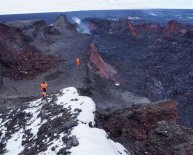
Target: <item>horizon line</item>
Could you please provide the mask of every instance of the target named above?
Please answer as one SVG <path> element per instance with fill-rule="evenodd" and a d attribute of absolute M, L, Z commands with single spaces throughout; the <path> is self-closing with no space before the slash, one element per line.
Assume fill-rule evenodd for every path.
<path fill-rule="evenodd" d="M 76 12 L 80 12 L 95 11 L 125 11 L 129 10 L 127 11 L 142 10 L 192 10 L 193 12 L 193 9 L 185 8 L 140 8 L 136 9 L 138 8 L 134 8 L 132 9 L 111 9 L 113 10 L 109 9 L 102 9 L 98 10 L 100 9 L 94 10 L 82 10 L 62 11 L 64 12 L 60 11 L 58 12 L 52 11 L 48 12 L 44 11 L 46 12 L 42 11 L 44 12 L 29 12 L 23 13 L 25 12 L 17 13 L 9 13 L 1 14 L 0 12 L 0 16 L 7 15 L 17 15 L 32 14 L 39 14 L 54 13 L 67 13 Z"/>

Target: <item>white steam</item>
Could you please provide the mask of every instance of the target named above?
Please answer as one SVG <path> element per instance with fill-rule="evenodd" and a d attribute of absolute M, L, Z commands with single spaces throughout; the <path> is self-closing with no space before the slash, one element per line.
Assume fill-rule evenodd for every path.
<path fill-rule="evenodd" d="M 82 20 L 76 17 L 72 18 L 72 19 L 74 22 L 75 24 L 76 22 L 77 26 L 76 28 L 79 33 L 91 34 L 87 23 L 84 23 L 81 21 Z"/>

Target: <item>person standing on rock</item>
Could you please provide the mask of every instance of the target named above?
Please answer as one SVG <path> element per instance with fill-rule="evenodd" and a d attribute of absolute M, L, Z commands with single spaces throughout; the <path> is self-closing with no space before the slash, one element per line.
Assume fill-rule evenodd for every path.
<path fill-rule="evenodd" d="M 45 81 L 41 83 L 42 96 L 47 96 L 46 90 L 47 84 Z"/>
<path fill-rule="evenodd" d="M 78 67 L 80 64 L 80 59 L 77 57 L 75 62 Z"/>

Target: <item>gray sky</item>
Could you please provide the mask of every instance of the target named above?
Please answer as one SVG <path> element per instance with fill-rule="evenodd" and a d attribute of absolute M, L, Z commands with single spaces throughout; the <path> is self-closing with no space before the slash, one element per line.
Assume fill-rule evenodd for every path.
<path fill-rule="evenodd" d="M 51 12 L 63 12 L 68 11 L 89 10 L 101 10 L 120 9 L 141 9 L 162 8 L 170 8 L 175 9 L 173 8 L 182 9 L 193 9 L 193 0 L 0 0 L 0 14 L 11 14 L 26 13 L 30 13 Z"/>

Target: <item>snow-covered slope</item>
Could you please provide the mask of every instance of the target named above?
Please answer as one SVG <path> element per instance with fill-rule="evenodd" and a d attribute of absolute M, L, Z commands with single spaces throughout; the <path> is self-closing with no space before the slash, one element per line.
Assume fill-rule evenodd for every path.
<path fill-rule="evenodd" d="M 107 138 L 107 133 L 103 130 L 95 127 L 95 104 L 91 99 L 87 97 L 79 96 L 75 88 L 70 87 L 62 90 L 57 94 L 51 96 L 46 99 L 39 99 L 21 106 L 17 108 L 11 109 L 0 109 L 0 154 L 11 155 L 18 155 L 16 154 L 25 155 L 27 154 L 32 155 L 38 154 L 43 155 L 67 154 L 76 155 L 128 155 L 129 154 L 122 145 L 111 140 Z"/>

